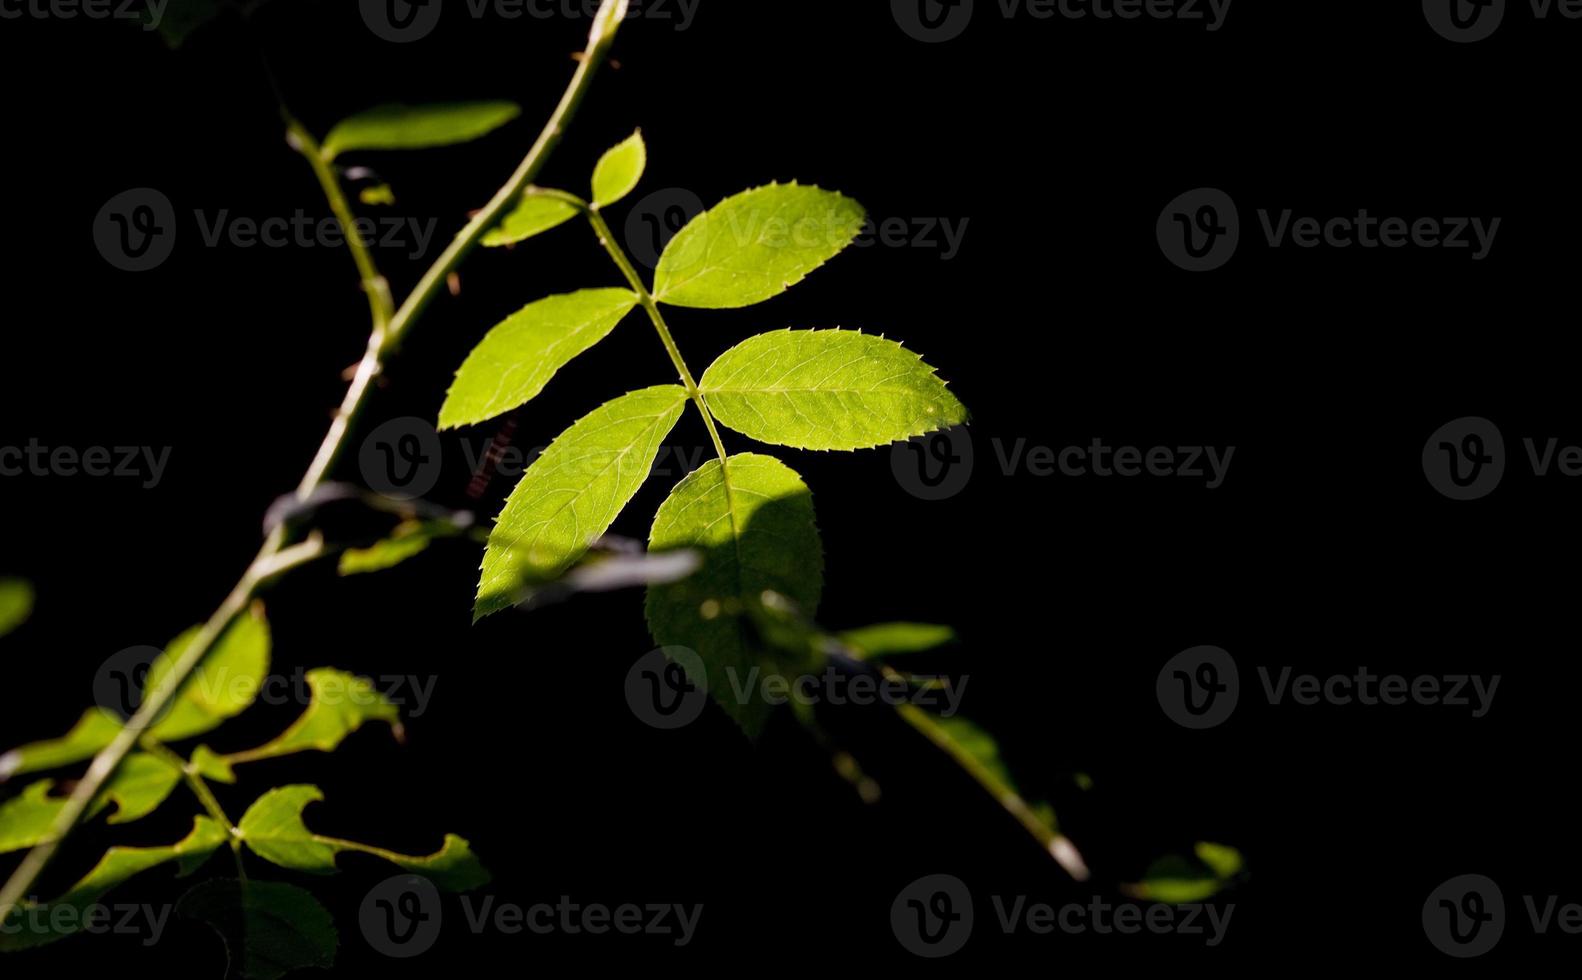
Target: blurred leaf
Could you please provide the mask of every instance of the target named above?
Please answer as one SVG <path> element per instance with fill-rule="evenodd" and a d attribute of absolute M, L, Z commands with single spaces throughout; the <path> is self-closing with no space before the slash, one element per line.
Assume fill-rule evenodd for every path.
<path fill-rule="evenodd" d="M 392 206 L 397 202 L 392 187 L 387 183 L 381 183 L 373 186 L 366 187 L 359 191 L 358 196 L 359 201 L 366 206 Z"/>
<path fill-rule="evenodd" d="M 475 140 L 512 121 L 520 114 L 520 108 L 512 102 L 480 101 L 411 106 L 394 104 L 379 106 L 348 118 L 334 127 L 323 142 L 323 154 L 327 161 L 347 152 L 361 150 L 410 150 L 451 145 Z"/>
<path fill-rule="evenodd" d="M 576 207 L 557 199 L 533 194 L 530 189 L 521 199 L 515 208 L 501 220 L 500 224 L 485 235 L 480 242 L 486 247 L 497 247 L 518 243 L 553 229 L 575 218 L 579 213 Z"/>
<path fill-rule="evenodd" d="M 1209 842 L 1200 842 L 1195 845 L 1193 858 L 1176 855 L 1163 858 L 1151 865 L 1140 883 L 1124 886 L 1123 891 L 1136 898 L 1170 904 L 1178 904 L 1202 902 L 1224 890 L 1244 869 L 1244 861 L 1240 852 L 1234 848 Z"/>
<path fill-rule="evenodd" d="M 700 386 L 718 422 L 761 442 L 816 450 L 854 450 L 886 445 L 965 422 L 967 411 L 928 364 L 896 342 L 858 332 L 839 330 L 786 330 L 754 336 L 723 353 L 705 373 Z"/>
<path fill-rule="evenodd" d="M 647 164 L 647 148 L 640 130 L 606 153 L 597 164 L 592 181 L 593 196 L 592 203 L 595 208 L 604 208 L 616 203 L 627 196 L 638 186 Z"/>
<path fill-rule="evenodd" d="M 150 729 L 150 734 L 159 741 L 174 742 L 208 732 L 246 709 L 256 699 L 270 664 L 270 632 L 261 604 L 256 603 L 230 625 L 163 715 Z M 164 654 L 153 662 L 145 686 L 147 693 L 157 690 L 201 629 L 194 627 L 171 642 Z"/>
<path fill-rule="evenodd" d="M 775 458 L 753 454 L 731 455 L 728 468 L 715 459 L 681 481 L 660 508 L 651 530 L 650 551 L 695 550 L 703 556 L 703 568 L 683 581 L 649 588 L 646 605 L 649 627 L 659 645 L 688 647 L 700 656 L 706 676 L 691 678 L 706 688 L 750 737 L 760 733 L 772 708 L 756 691 L 743 699 L 734 691 L 781 671 L 784 666 L 755 636 L 747 617 L 769 595 L 785 596 L 812 617 L 819 601 L 823 582 L 823 558 L 810 492 L 797 474 Z"/>
<path fill-rule="evenodd" d="M 88 808 L 88 816 L 94 816 L 113 806 L 115 810 L 108 819 L 111 824 L 127 823 L 143 818 L 158 808 L 170 795 L 182 778 L 181 771 L 158 757 L 145 753 L 132 753 Z M 21 795 L 0 805 L 0 854 L 32 847 L 48 838 L 55 819 L 65 807 L 66 797 L 49 795 L 55 784 L 49 779 L 26 786 Z"/>
<path fill-rule="evenodd" d="M 374 573 L 396 567 L 424 552 L 433 541 L 439 538 L 453 537 L 461 533 L 454 523 L 446 521 L 406 521 L 396 528 L 390 537 L 381 540 L 366 548 L 352 548 L 342 553 L 338 562 L 338 574 L 343 577 Z"/>
<path fill-rule="evenodd" d="M 151 22 L 171 49 L 181 47 L 195 31 L 221 15 L 226 5 L 220 0 L 151 0 L 150 9 L 144 13 L 144 24 Z M 154 7 L 157 2 L 159 8 L 156 21 Z"/>
<path fill-rule="evenodd" d="M 339 940 L 332 916 L 308 891 L 286 883 L 216 879 L 197 886 L 180 899 L 176 908 L 183 917 L 209 925 L 222 937 L 228 956 L 227 977 L 242 980 L 277 980 L 299 969 L 333 969 Z"/>
<path fill-rule="evenodd" d="M 23 624 L 30 616 L 34 607 L 35 595 L 32 586 L 24 580 L 13 578 L 0 579 L 0 638 L 12 632 Z"/>
<path fill-rule="evenodd" d="M 442 850 L 430 856 L 415 857 L 357 843 L 313 834 L 303 823 L 302 812 L 309 804 L 323 800 L 323 793 L 315 786 L 295 785 L 270 790 L 249 808 L 238 825 L 243 843 L 260 857 L 282 867 L 312 874 L 328 875 L 336 873 L 336 858 L 340 853 L 350 851 L 373 855 L 429 878 L 439 887 L 453 891 L 468 891 L 489 882 L 489 875 L 471 851 L 467 841 L 454 835 L 446 835 Z"/>
<path fill-rule="evenodd" d="M 686 404 L 687 391 L 671 384 L 624 394 L 586 416 L 557 438 L 528 470 L 507 501 L 492 532 L 485 555 L 475 611 L 477 619 L 509 607 L 533 586 L 554 580 L 566 572 L 611 525 L 652 471 L 661 443 L 676 424 Z"/>
<path fill-rule="evenodd" d="M 311 693 L 311 703 L 301 716 L 280 736 L 257 748 L 221 756 L 201 745 L 193 754 L 192 764 L 208 778 L 227 783 L 236 781 L 232 766 L 308 751 L 332 752 L 348 737 L 369 722 L 383 722 L 395 729 L 400 729 L 400 710 L 367 679 L 334 669 L 322 668 L 309 671 L 305 676 Z"/>
<path fill-rule="evenodd" d="M 899 622 L 874 625 L 842 632 L 838 635 L 841 642 L 861 658 L 880 658 L 930 650 L 955 642 L 956 634 L 950 626 Z"/>
<path fill-rule="evenodd" d="M 85 712 L 69 732 L 61 738 L 32 743 L 0 755 L 0 783 L 14 776 L 63 767 L 91 758 L 110 743 L 121 730 L 121 721 L 105 710 L 97 707 Z"/>
<path fill-rule="evenodd" d="M 479 423 L 521 406 L 539 394 L 559 369 L 603 339 L 638 304 L 638 296 L 627 289 L 592 289 L 545 298 L 527 306 L 491 330 L 469 355 L 457 374 L 439 414 L 439 428 L 448 429 Z"/>
<path fill-rule="evenodd" d="M 672 239 L 661 257 L 656 273 L 654 296 L 661 301 L 676 306 L 717 309 L 747 307 L 779 295 L 847 247 L 854 240 L 866 220 L 863 207 L 842 195 L 812 187 L 776 184 L 740 193 L 692 220 Z"/>
<path fill-rule="evenodd" d="M 177 862 L 179 876 L 191 875 L 230 839 L 226 829 L 209 817 L 196 817 L 192 832 L 177 844 L 164 847 L 114 847 L 107 851 L 95 867 L 62 897 L 51 903 L 25 903 L 0 927 L 0 953 L 42 946 L 65 938 L 81 930 L 85 912 L 106 894 L 136 875 L 170 862 Z"/>

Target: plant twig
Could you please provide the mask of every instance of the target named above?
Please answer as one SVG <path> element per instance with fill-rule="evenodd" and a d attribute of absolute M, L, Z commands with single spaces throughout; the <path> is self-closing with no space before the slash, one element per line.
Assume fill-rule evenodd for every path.
<path fill-rule="evenodd" d="M 145 736 L 141 741 L 142 749 L 178 770 L 191 791 L 212 817 L 226 829 L 240 881 L 247 881 L 247 876 L 241 853 L 241 838 L 239 828 L 228 816 L 201 774 L 190 762 L 151 737 Z"/>

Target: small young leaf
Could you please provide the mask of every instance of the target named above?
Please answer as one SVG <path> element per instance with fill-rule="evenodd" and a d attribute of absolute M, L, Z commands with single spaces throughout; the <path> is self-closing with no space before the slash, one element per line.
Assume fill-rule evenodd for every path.
<path fill-rule="evenodd" d="M 100 708 L 93 708 L 86 711 L 64 737 L 29 744 L 0 755 L 0 784 L 14 776 L 68 766 L 92 757 L 109 744 L 121 730 L 121 723 L 115 716 Z"/>
<path fill-rule="evenodd" d="M 238 826 L 243 842 L 258 856 L 282 867 L 312 874 L 328 875 L 336 873 L 336 858 L 340 853 L 350 851 L 377 856 L 402 868 L 428 877 L 439 887 L 453 891 L 468 891 L 489 882 L 489 875 L 471 851 L 467 841 L 454 835 L 446 835 L 442 850 L 430 856 L 409 856 L 362 844 L 312 834 L 303 823 L 302 812 L 309 804 L 323 800 L 323 793 L 315 786 L 295 785 L 271 790 L 253 804 L 243 816 Z"/>
<path fill-rule="evenodd" d="M 676 306 L 717 309 L 752 306 L 780 294 L 849 246 L 862 228 L 866 215 L 861 206 L 844 196 L 813 187 L 777 184 L 742 192 L 689 222 L 666 247 L 656 271 L 655 296 L 661 301 Z"/>
<path fill-rule="evenodd" d="M 227 977 L 242 980 L 277 980 L 300 969 L 333 969 L 339 942 L 332 915 L 307 891 L 286 883 L 216 879 L 197 886 L 181 898 L 176 907 L 182 917 L 210 925 L 220 936 L 225 945 L 229 962 Z"/>
<path fill-rule="evenodd" d="M 722 354 L 705 373 L 700 386 L 718 422 L 765 443 L 820 450 L 851 450 L 877 447 L 962 423 L 967 412 L 929 365 L 896 342 L 861 333 L 841 330 L 783 331 L 754 336 Z"/>
<path fill-rule="evenodd" d="M 89 817 L 94 816 L 113 806 L 114 810 L 108 822 L 112 824 L 128 823 L 141 819 L 156 810 L 170 795 L 182 778 L 181 771 L 158 757 L 145 753 L 132 753 L 123 763 L 116 775 L 101 791 L 89 807 Z M 0 853 L 32 847 L 48 838 L 55 819 L 65 807 L 65 797 L 49 795 L 55 784 L 50 779 L 28 785 L 21 795 L 0 805 Z"/>
<path fill-rule="evenodd" d="M 837 637 L 861 659 L 879 659 L 891 656 L 926 651 L 951 643 L 957 638 L 951 626 L 911 623 L 887 623 L 842 632 Z"/>
<path fill-rule="evenodd" d="M 810 492 L 798 475 L 776 459 L 754 454 L 730 456 L 727 466 L 713 460 L 682 480 L 659 509 L 650 534 L 651 553 L 690 548 L 703 554 L 702 570 L 679 582 L 649 588 L 645 610 L 651 631 L 659 645 L 689 647 L 701 657 L 706 677 L 695 677 L 751 737 L 761 732 L 772 706 L 756 689 L 744 699 L 734 693 L 780 671 L 779 658 L 757 639 L 748 618 L 767 593 L 787 597 L 812 617 L 822 592 L 823 558 Z"/>
<path fill-rule="evenodd" d="M 1244 861 L 1240 852 L 1234 848 L 1209 842 L 1198 842 L 1194 848 L 1194 858 L 1175 856 L 1163 858 L 1150 866 L 1141 882 L 1123 886 L 1122 890 L 1131 897 L 1168 904 L 1185 904 L 1202 902 L 1224 890 L 1244 868 Z"/>
<path fill-rule="evenodd" d="M 647 164 L 647 149 L 640 130 L 606 153 L 597 164 L 592 181 L 593 196 L 592 203 L 595 208 L 604 208 L 616 203 L 632 192 L 639 183 Z"/>
<path fill-rule="evenodd" d="M 31 614 L 34 603 L 34 591 L 29 583 L 21 579 L 7 578 L 0 580 L 0 638 L 12 632 L 26 621 Z"/>
<path fill-rule="evenodd" d="M 310 705 L 289 728 L 278 737 L 257 748 L 222 756 L 201 745 L 193 754 L 192 765 L 209 778 L 227 783 L 236 781 L 231 766 L 308 751 L 332 752 L 348 737 L 369 722 L 382 722 L 400 730 L 400 710 L 367 679 L 333 669 L 322 668 L 309 671 L 305 676 L 311 693 Z"/>
<path fill-rule="evenodd" d="M 169 708 L 149 732 L 160 741 L 173 742 L 205 733 L 249 707 L 256 698 L 270 664 L 270 632 L 261 605 L 255 603 L 247 612 L 237 618 L 220 638 L 202 665 L 194 672 Z M 149 671 L 145 690 L 156 691 L 198 632 L 196 626 L 170 643 L 162 657 L 156 658 Z"/>
<path fill-rule="evenodd" d="M 546 298 L 527 306 L 491 330 L 475 348 L 459 370 L 439 415 L 439 428 L 449 429 L 484 421 L 527 403 L 540 392 L 559 369 L 603 339 L 638 304 L 638 297 L 628 289 L 590 289 Z"/>
<path fill-rule="evenodd" d="M 582 419 L 557 438 L 531 466 L 506 503 L 490 536 L 482 570 L 475 612 L 477 619 L 513 605 L 524 589 L 557 578 L 572 566 L 611 525 L 651 472 L 661 443 L 677 422 L 686 404 L 687 391 L 673 385 L 644 389 L 616 398 Z"/>
<path fill-rule="evenodd" d="M 52 903 L 25 904 L 0 925 L 0 953 L 43 946 L 77 933 L 88 921 L 83 914 L 110 891 L 136 875 L 173 861 L 178 863 L 178 875 L 184 877 L 196 871 L 219 848 L 227 843 L 229 836 L 225 828 L 209 817 L 195 817 L 193 829 L 186 838 L 174 845 L 162 847 L 114 847 L 108 850 L 95 867 L 66 894 Z M 62 907 L 71 909 L 56 915 L 54 910 Z"/>
<path fill-rule="evenodd" d="M 579 213 L 576 207 L 558 199 L 534 194 L 529 191 L 511 212 L 503 218 L 498 226 L 487 233 L 480 241 L 484 247 L 497 247 L 515 244 L 553 229 L 575 218 Z"/>
<path fill-rule="evenodd" d="M 324 140 L 322 152 L 328 161 L 343 153 L 356 150 L 409 150 L 457 144 L 475 140 L 510 122 L 520 114 L 520 108 L 512 102 L 484 101 L 413 106 L 401 105 L 382 105 L 355 115 L 336 125 Z"/>
<path fill-rule="evenodd" d="M 367 548 L 351 548 L 344 552 L 338 562 L 338 574 L 343 577 L 379 572 L 395 567 L 423 553 L 433 540 L 457 536 L 461 532 L 455 524 L 447 521 L 407 521 L 396 528 L 389 537 L 381 540 Z"/>

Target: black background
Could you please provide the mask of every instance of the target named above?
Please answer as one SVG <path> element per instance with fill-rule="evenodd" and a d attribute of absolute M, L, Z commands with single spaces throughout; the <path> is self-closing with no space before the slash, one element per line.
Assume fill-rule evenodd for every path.
<path fill-rule="evenodd" d="M 839 627 L 900 618 L 950 622 L 964 639 L 928 666 L 970 676 L 965 708 L 1000 737 L 1029 794 L 1054 799 L 1096 882 L 1073 886 L 1008 819 L 910 732 L 875 714 L 841 726 L 885 793 L 864 807 L 791 723 L 751 746 L 717 710 L 681 733 L 656 732 L 633 717 L 621 693 L 628 667 L 651 647 L 636 594 L 602 596 L 468 626 L 478 549 L 453 542 L 391 573 L 345 581 L 315 567 L 268 591 L 277 671 L 316 666 L 437 677 L 436 700 L 402 747 L 369 730 L 334 755 L 264 763 L 219 792 L 234 815 L 268 785 L 315 781 L 329 797 L 309 814 L 318 830 L 426 853 L 446 830 L 467 835 L 492 869 L 499 902 L 703 902 L 700 936 L 680 951 L 660 937 L 475 936 L 452 926 L 426 957 L 402 964 L 369 950 L 355 926 L 358 902 L 388 867 L 348 857 L 338 878 L 309 882 L 341 922 L 340 969 L 412 975 L 548 958 L 756 969 L 837 962 L 917 964 L 890 935 L 889 902 L 909 880 L 940 871 L 966 879 L 981 903 L 974 940 L 948 967 L 1016 952 L 1055 966 L 1167 963 L 1238 970 L 1387 960 L 1469 970 L 1516 962 L 1570 940 L 1530 935 L 1519 895 L 1578 896 L 1573 836 L 1576 481 L 1531 475 L 1520 439 L 1582 441 L 1569 354 L 1578 204 L 1571 146 L 1578 22 L 1538 22 L 1518 3 L 1493 40 L 1458 47 L 1428 30 L 1418 4 L 1236 4 L 1223 30 L 1172 22 L 1004 19 L 987 3 L 961 39 L 927 46 L 901 32 L 885 3 L 703 2 L 695 24 L 636 19 L 541 181 L 581 191 L 599 153 L 642 125 L 652 157 L 642 191 L 684 187 L 708 203 L 748 186 L 792 178 L 852 194 L 877 218 L 969 220 L 961 251 L 875 246 L 851 251 L 780 299 L 742 312 L 675 311 L 672 324 L 695 371 L 750 332 L 787 327 L 863 327 L 925 353 L 971 410 L 978 465 L 965 492 L 942 503 L 914 499 L 892 477 L 890 455 L 779 452 L 812 486 L 829 563 L 821 621 Z M 286 146 L 260 62 L 236 26 L 209 29 L 177 54 L 123 23 L 4 21 L 6 334 L 0 444 L 172 446 L 164 482 L 5 477 L 1 570 L 38 584 L 36 617 L 6 641 L 0 744 L 62 733 L 89 700 L 94 669 L 115 650 L 165 640 L 210 613 L 256 548 L 263 511 L 304 469 L 364 342 L 366 309 L 342 250 L 203 247 L 192 210 L 259 217 L 324 212 L 312 174 Z M 525 117 L 497 136 L 458 148 L 368 158 L 399 195 L 394 213 L 440 220 L 436 249 L 511 171 L 565 82 L 586 21 L 447 17 L 430 39 L 399 46 L 374 38 L 350 3 L 280 2 L 253 25 L 295 113 L 317 132 L 376 102 L 513 98 Z M 618 281 L 586 231 L 574 225 L 512 250 L 475 253 L 392 365 L 367 421 L 435 414 L 453 371 L 488 327 L 533 298 Z M 1084 902 L 1197 839 L 1237 844 L 1250 862 L 1227 939 L 998 936 L 989 894 Z M 1270 707 L 1256 691 L 1255 664 L 1326 674 L 1366 665 L 1375 673 L 1498 673 L 1504 679 L 1487 718 L 1446 707 Z M 1493 252 L 1268 249 L 1257 232 L 1257 208 L 1319 216 L 1502 217 Z M 516 445 L 539 446 L 604 399 L 673 375 L 651 331 L 635 316 L 517 415 Z M 1001 474 L 991 440 L 1059 446 L 1236 446 L 1227 483 Z M 1461 966 L 1432 950 L 1418 922 L 1428 891 L 1465 872 L 1498 879 L 1514 919 L 1496 952 Z M 1223 188 L 1242 206 L 1243 247 L 1223 270 L 1190 276 L 1161 257 L 1153 224 L 1172 197 L 1202 185 Z M 1165 659 L 1199 643 L 1223 645 L 1242 665 L 1242 706 L 1222 728 L 1189 733 L 1161 714 L 1153 684 Z M 1487 500 L 1457 504 L 1428 486 L 1419 457 L 1430 432 L 1467 414 L 1494 419 L 1511 450 L 1506 481 Z M 89 228 L 105 200 L 134 186 L 162 189 L 181 215 L 175 255 L 152 273 L 117 272 L 98 255 Z M 151 951 L 124 937 L 77 940 L 6 964 L 26 976 L 128 956 L 179 975 L 218 976 L 225 954 L 201 927 L 183 923 Z M 155 819 L 75 840 L 41 888 L 64 888 L 108 841 L 167 843 L 190 823 L 181 791 Z M 457 436 L 435 499 L 492 515 L 509 483 L 472 502 Z M 209 740 L 239 749 L 282 728 L 294 708 L 255 711 Z M 649 483 L 615 528 L 638 538 L 675 475 Z M 118 894 L 122 900 L 169 901 L 181 888 L 159 872 Z M 376 254 L 400 292 L 424 267 L 398 251 Z M 707 445 L 691 415 L 671 441 Z"/>

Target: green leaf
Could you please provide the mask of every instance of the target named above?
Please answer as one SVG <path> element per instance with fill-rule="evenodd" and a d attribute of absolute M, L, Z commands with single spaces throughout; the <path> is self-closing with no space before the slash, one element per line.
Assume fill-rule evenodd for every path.
<path fill-rule="evenodd" d="M 680 482 L 659 509 L 650 536 L 650 552 L 692 549 L 704 554 L 702 569 L 685 580 L 649 588 L 646 605 L 649 627 L 659 645 L 688 647 L 700 655 L 705 677 L 695 677 L 750 736 L 758 735 L 772 707 L 762 696 L 738 697 L 735 692 L 788 668 L 756 635 L 751 622 L 752 611 L 769 596 L 784 596 L 812 617 L 822 592 L 823 558 L 811 496 L 800 476 L 776 459 L 747 453 L 730 457 L 727 466 L 713 460 Z"/>
<path fill-rule="evenodd" d="M 653 468 L 661 443 L 677 422 L 686 404 L 687 391 L 673 385 L 638 390 L 614 399 L 582 419 L 557 438 L 533 464 L 508 499 L 490 536 L 483 564 L 475 614 L 478 619 L 512 605 L 524 588 L 557 578 L 572 566 L 609 527 L 641 486 Z"/>
<path fill-rule="evenodd" d="M 842 195 L 807 186 L 774 184 L 738 194 L 688 223 L 667 246 L 656 271 L 655 297 L 675 306 L 716 309 L 747 307 L 779 295 L 847 247 L 856 238 L 866 218 L 862 206 Z"/>
<path fill-rule="evenodd" d="M 121 730 L 121 722 L 113 715 L 101 708 L 92 708 L 85 712 L 69 732 L 61 738 L 32 743 L 0 755 L 0 784 L 14 776 L 63 767 L 91 758 L 110 743 Z"/>
<path fill-rule="evenodd" d="M 468 891 L 489 882 L 489 875 L 471 851 L 467 841 L 454 835 L 446 835 L 443 848 L 435 854 L 421 857 L 409 856 L 362 844 L 313 834 L 303 823 L 302 812 L 309 804 L 323 800 L 323 793 L 315 786 L 295 785 L 270 790 L 249 808 L 238 825 L 242 840 L 259 857 L 285 868 L 312 874 L 328 875 L 336 872 L 336 858 L 340 853 L 350 851 L 377 856 L 402 868 L 428 877 L 439 887 L 453 891 Z"/>
<path fill-rule="evenodd" d="M 286 731 L 266 744 L 253 749 L 221 756 L 202 746 L 193 753 L 192 764 L 208 778 L 227 783 L 236 781 L 232 766 L 308 751 L 332 752 L 347 738 L 369 722 L 383 722 L 399 733 L 401 726 L 399 709 L 367 679 L 333 669 L 321 668 L 307 672 L 306 678 L 311 694 L 310 705 Z"/>
<path fill-rule="evenodd" d="M 954 642 L 957 636 L 951 627 L 939 625 L 898 622 L 870 626 L 842 632 L 838 636 L 841 642 L 863 659 L 884 657 L 926 651 Z"/>
<path fill-rule="evenodd" d="M 346 119 L 334 127 L 322 144 L 324 157 L 329 161 L 346 152 L 360 150 L 410 150 L 458 144 L 475 140 L 512 121 L 520 114 L 520 108 L 513 103 L 500 101 L 481 101 L 410 106 L 394 104 L 375 107 Z"/>
<path fill-rule="evenodd" d="M 54 902 L 42 904 L 28 903 L 13 911 L 0 930 L 0 953 L 37 947 L 63 939 L 81 930 L 84 924 L 84 913 L 110 891 L 136 875 L 170 862 L 177 862 L 180 877 L 190 875 L 205 863 L 213 852 L 228 842 L 228 832 L 210 817 L 196 817 L 192 832 L 178 844 L 162 847 L 114 847 L 108 850 L 95 867 L 68 892 Z"/>
<path fill-rule="evenodd" d="M 530 189 L 521 199 L 515 208 L 503 218 L 498 226 L 487 233 L 480 241 L 486 247 L 497 247 L 515 244 L 553 229 L 575 218 L 579 213 L 576 207 L 558 199 L 534 194 Z"/>
<path fill-rule="evenodd" d="M 163 0 L 159 5 L 159 17 L 154 26 L 171 49 L 180 48 L 194 32 L 219 16 L 222 10 L 221 0 Z M 151 4 L 151 9 L 144 12 L 144 23 L 153 22 L 154 12 Z"/>
<path fill-rule="evenodd" d="M 381 540 L 366 548 L 352 548 L 342 553 L 338 563 L 338 574 L 343 577 L 379 572 L 395 567 L 423 553 L 434 540 L 457 536 L 461 531 L 455 524 L 447 521 L 406 521 L 396 528 L 390 537 Z"/>
<path fill-rule="evenodd" d="M 785 330 L 752 337 L 722 354 L 706 372 L 700 386 L 718 422 L 762 442 L 816 450 L 852 450 L 885 445 L 965 422 L 967 411 L 921 358 L 893 341 L 852 331 L 834 330 L 802 331 Z"/>
<path fill-rule="evenodd" d="M 0 580 L 0 638 L 12 632 L 24 623 L 31 615 L 35 598 L 33 589 L 29 583 L 20 579 L 6 578 Z"/>
<path fill-rule="evenodd" d="M 1244 868 L 1244 859 L 1239 851 L 1228 846 L 1207 842 L 1198 842 L 1194 847 L 1194 858 L 1175 856 L 1163 858 L 1151 865 L 1142 882 L 1122 887 L 1124 892 L 1136 898 L 1170 904 L 1200 903 L 1224 890 Z"/>
<path fill-rule="evenodd" d="M 243 980 L 277 980 L 299 969 L 332 969 L 340 940 L 331 914 L 307 891 L 286 883 L 219 879 L 203 883 L 185 894 L 176 906 L 182 917 L 210 925 L 222 938 L 228 955 L 227 977 Z"/>
<path fill-rule="evenodd" d="M 551 297 L 532 303 L 491 330 L 472 352 L 458 372 L 439 415 L 439 428 L 446 429 L 482 422 L 525 404 L 539 393 L 559 369 L 603 339 L 638 304 L 638 296 L 628 289 L 589 289 Z"/>
<path fill-rule="evenodd" d="M 616 203 L 627 196 L 637 187 L 646 168 L 647 160 L 647 147 L 639 129 L 633 135 L 604 154 L 596 166 L 592 181 L 593 196 L 592 203 L 595 208 L 604 208 Z"/>
<path fill-rule="evenodd" d="M 117 824 L 133 822 L 150 814 L 164 802 L 182 779 L 181 771 L 158 757 L 145 753 L 133 753 L 127 757 L 114 778 L 108 783 L 91 804 L 88 811 L 90 818 L 114 806 L 108 823 Z M 48 838 L 55 819 L 65 807 L 65 796 L 50 796 L 55 782 L 44 780 L 29 785 L 19 796 L 0 805 L 0 854 L 32 847 Z"/>
<path fill-rule="evenodd" d="M 270 664 L 270 632 L 261 604 L 255 603 L 247 612 L 237 618 L 219 639 L 202 665 L 195 671 L 159 721 L 149 731 L 159 741 L 173 742 L 206 733 L 250 706 L 257 696 Z M 195 627 L 175 639 L 150 667 L 145 689 L 150 692 L 158 689 L 200 630 Z"/>

